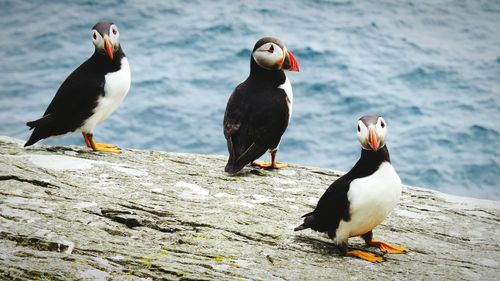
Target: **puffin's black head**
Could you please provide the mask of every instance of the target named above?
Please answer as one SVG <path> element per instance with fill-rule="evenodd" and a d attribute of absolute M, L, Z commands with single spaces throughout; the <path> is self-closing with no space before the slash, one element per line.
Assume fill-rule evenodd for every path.
<path fill-rule="evenodd" d="M 111 60 L 113 60 L 113 53 L 119 49 L 119 33 L 118 29 L 116 25 L 110 22 L 98 22 L 92 29 L 92 40 L 97 52 L 108 55 Z"/>
<path fill-rule="evenodd" d="M 387 126 L 384 119 L 378 115 L 367 115 L 362 117 L 358 121 L 357 132 L 358 139 L 361 144 L 362 148 L 366 150 L 372 150 L 376 152 L 385 145 L 385 141 L 387 133 Z"/>
<path fill-rule="evenodd" d="M 280 70 L 299 71 L 299 65 L 293 55 L 279 39 L 271 37 L 264 37 L 257 41 L 252 52 L 252 56 L 256 63 L 261 67 L 265 69 L 272 70 Z"/>

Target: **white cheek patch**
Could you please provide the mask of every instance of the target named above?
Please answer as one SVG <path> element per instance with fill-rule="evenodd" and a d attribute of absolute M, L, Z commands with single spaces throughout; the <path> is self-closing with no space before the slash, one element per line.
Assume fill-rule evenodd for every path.
<path fill-rule="evenodd" d="M 379 136 L 378 140 L 379 144 L 381 147 L 385 144 L 387 132 L 387 124 L 383 118 L 381 117 L 379 117 L 379 118 L 376 125 L 376 129 L 379 134 L 377 135 Z M 384 123 L 384 127 L 382 129 L 382 122 Z"/>
<path fill-rule="evenodd" d="M 369 133 L 368 129 L 365 124 L 361 121 L 358 121 L 358 125 L 360 129 L 358 132 L 357 136 L 360 143 L 364 150 L 369 150 L 372 149 L 368 146 L 367 145 L 367 141 L 369 138 Z"/>
<path fill-rule="evenodd" d="M 98 47 L 104 44 L 103 41 L 103 39 L 101 35 L 95 30 L 93 30 L 92 37 L 92 41 L 95 46 Z M 96 35 L 96 39 L 94 39 L 94 34 Z"/>
<path fill-rule="evenodd" d="M 109 39 L 112 44 L 114 48 L 117 48 L 119 41 L 119 33 L 118 29 L 115 25 L 111 25 L 110 27 L 109 34 Z M 116 30 L 116 34 L 113 34 L 113 29 Z"/>
<path fill-rule="evenodd" d="M 120 33 L 115 25 L 112 25 L 109 29 L 109 40 L 112 42 L 118 42 L 118 40 L 120 37 Z M 116 34 L 113 33 L 113 28 L 116 32 Z"/>
<path fill-rule="evenodd" d="M 275 68 L 278 63 L 283 60 L 283 51 L 280 47 L 275 44 L 270 42 L 263 45 L 255 51 L 254 51 L 252 55 L 255 61 L 262 67 L 267 69 L 271 69 Z M 273 51 L 271 52 L 269 51 L 272 45 Z"/>

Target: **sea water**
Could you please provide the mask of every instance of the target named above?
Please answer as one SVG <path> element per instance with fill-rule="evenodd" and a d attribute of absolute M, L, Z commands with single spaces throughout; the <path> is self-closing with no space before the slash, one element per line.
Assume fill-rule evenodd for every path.
<path fill-rule="evenodd" d="M 25 139 L 31 134 L 25 122 L 41 117 L 59 86 L 70 73 L 93 53 L 90 28 L 99 20 L 114 21 L 119 28 L 121 44 L 129 60 L 132 73 L 132 87 L 124 102 L 113 115 L 94 131 L 96 140 L 124 147 L 227 155 L 222 123 L 226 103 L 234 87 L 248 76 L 251 49 L 260 36 L 274 36 L 280 38 L 294 54 L 300 65 L 300 73 L 287 73 L 294 90 L 294 112 L 288 129 L 283 137 L 278 161 L 348 171 L 359 157 L 360 147 L 356 138 L 357 119 L 363 115 L 377 113 L 385 118 L 389 127 L 388 144 L 393 164 L 405 184 L 427 187 L 455 194 L 500 200 L 500 31 L 500 1 L 395 1 L 89 1 L 12 1 L 0 0 L 0 134 Z M 40 142 L 51 145 L 84 145 L 81 134 Z"/>

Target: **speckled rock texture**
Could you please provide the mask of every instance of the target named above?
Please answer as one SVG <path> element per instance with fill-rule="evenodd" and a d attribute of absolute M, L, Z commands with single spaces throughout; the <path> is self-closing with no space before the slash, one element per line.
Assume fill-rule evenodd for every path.
<path fill-rule="evenodd" d="M 223 171 L 226 157 L 125 149 L 121 155 L 96 153 L 82 147 L 54 147 L 36 146 L 24 149 L 21 141 L 2 137 L 0 141 L 0 279 L 11 280 L 240 280 L 358 280 L 378 279 L 391 280 L 497 280 L 500 270 L 500 202 L 459 197 L 419 188 L 405 187 L 400 204 L 384 223 L 374 230 L 374 238 L 411 248 L 411 253 L 400 255 L 385 255 L 385 263 L 375 264 L 353 258 L 342 258 L 326 235 L 309 230 L 294 233 L 293 228 L 302 222 L 301 215 L 312 210 L 324 191 L 342 173 L 326 169 L 294 166 L 277 171 L 246 168 L 236 176 L 228 176 Z M 359 238 L 350 238 L 350 245 L 364 249 L 364 242 Z M 374 247 L 368 250 L 379 253 Z"/>

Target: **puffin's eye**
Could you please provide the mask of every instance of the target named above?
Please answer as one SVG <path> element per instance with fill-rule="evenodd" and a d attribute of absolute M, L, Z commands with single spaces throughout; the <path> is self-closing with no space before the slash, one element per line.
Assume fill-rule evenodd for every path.
<path fill-rule="evenodd" d="M 360 128 L 359 123 L 357 127 L 358 132 L 360 132 Z"/>
<path fill-rule="evenodd" d="M 114 28 L 113 27 L 112 32 L 115 36 L 117 34 L 117 30 Z"/>
<path fill-rule="evenodd" d="M 274 49 L 274 47 L 272 44 L 268 50 L 268 52 L 273 53 Z"/>
<path fill-rule="evenodd" d="M 97 36 L 95 32 L 93 34 L 93 39 L 96 40 L 97 38 Z"/>
<path fill-rule="evenodd" d="M 381 128 L 384 128 L 385 126 L 385 124 L 382 120 L 381 122 Z"/>

